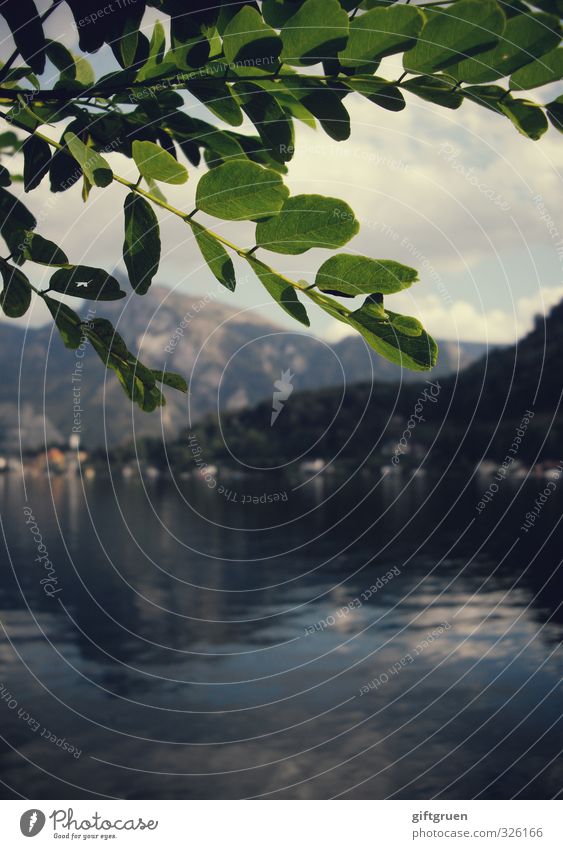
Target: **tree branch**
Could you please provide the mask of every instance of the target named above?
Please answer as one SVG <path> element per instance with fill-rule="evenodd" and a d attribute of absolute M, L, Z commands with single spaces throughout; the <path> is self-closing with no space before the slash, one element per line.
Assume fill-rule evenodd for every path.
<path fill-rule="evenodd" d="M 197 210 L 187 213 L 159 198 L 127 179 L 112 172 L 114 181 L 120 184 L 188 223 Z M 4 118 L 8 123 L 44 141 L 55 149 L 63 152 L 75 161 L 69 151 L 62 145 L 39 131 L 30 129 L 14 121 L 7 120 L 6 114 L 0 111 L 0 117 Z M 249 254 L 248 250 L 239 246 L 217 233 L 207 228 L 203 228 L 209 235 L 224 246 L 230 249 L 240 257 L 246 259 Z M 295 289 L 305 293 L 306 287 L 288 278 L 279 272 L 274 270 L 260 259 L 254 257 L 254 261 L 259 264 L 265 271 L 274 274 Z"/>
<path fill-rule="evenodd" d="M 145 89 L 147 91 L 186 89 L 190 80 L 199 81 L 219 80 L 216 75 L 209 75 L 192 73 L 191 76 L 164 78 L 151 84 L 144 82 L 133 82 L 127 86 L 115 88 L 109 86 L 93 87 L 79 91 L 60 88 L 54 89 L 24 89 L 0 88 L 0 98 L 16 101 L 18 95 L 23 96 L 27 102 L 66 102 L 75 101 L 85 98 L 93 98 L 108 99 L 114 96 Z M 367 75 L 340 76 L 336 74 L 298 75 L 303 82 L 327 82 L 337 80 L 365 80 Z M 285 77 L 295 79 L 296 75 L 277 72 L 269 75 L 252 75 L 229 79 L 226 83 L 281 80 Z"/>

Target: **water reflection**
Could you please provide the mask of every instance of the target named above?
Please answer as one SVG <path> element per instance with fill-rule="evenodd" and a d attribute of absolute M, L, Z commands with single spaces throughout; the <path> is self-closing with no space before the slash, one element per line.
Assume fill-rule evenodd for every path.
<path fill-rule="evenodd" d="M 556 651 L 561 637 L 559 499 L 553 497 L 534 533 L 518 537 L 517 526 L 536 487 L 523 490 L 503 517 L 514 492 L 508 486 L 478 521 L 474 521 L 478 488 L 454 478 L 439 483 L 418 479 L 406 486 L 395 478 L 374 486 L 365 479 L 346 486 L 325 477 L 306 487 L 276 478 L 233 481 L 240 494 L 289 491 L 288 501 L 256 504 L 225 499 L 198 482 L 38 479 L 28 482 L 28 496 L 62 589 L 56 599 L 46 597 L 40 584 L 34 542 L 25 525 L 21 484 L 13 475 L 0 478 L 7 549 L 0 586 L 1 618 L 6 637 L 0 644 L 0 681 L 19 707 L 0 702 L 4 743 L 1 761 L 5 792 L 39 798 L 119 797 L 238 798 L 247 796 L 381 798 L 553 796 L 561 786 L 561 766 L 552 757 L 560 747 L 559 669 Z M 22 720 L 17 710 L 32 715 L 42 727 L 82 751 L 77 759 Z M 362 695 L 366 682 L 380 682 Z"/>

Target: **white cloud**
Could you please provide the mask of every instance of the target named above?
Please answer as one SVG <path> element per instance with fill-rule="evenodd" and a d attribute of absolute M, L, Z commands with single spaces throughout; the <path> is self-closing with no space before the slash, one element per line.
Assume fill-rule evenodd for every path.
<path fill-rule="evenodd" d="M 356 250 L 389 248 L 389 238 L 381 234 L 384 225 L 413 242 L 447 273 L 489 258 L 521 244 L 521 230 L 528 244 L 544 244 L 553 249 L 553 244 L 531 198 L 540 192 L 555 218 L 559 203 L 560 181 L 556 166 L 559 141 L 553 129 L 536 144 L 520 135 L 509 121 L 469 102 L 456 111 L 433 106 L 411 96 L 406 109 L 400 113 L 389 113 L 360 98 L 345 100 L 352 116 L 353 135 L 347 143 L 332 142 L 320 131 L 316 134 L 301 128 L 288 178 L 295 191 L 320 191 L 343 197 L 352 205 L 363 227 L 353 244 Z"/>
<path fill-rule="evenodd" d="M 473 304 L 465 300 L 459 300 L 452 304 L 448 304 L 436 294 L 424 294 L 416 297 L 415 306 L 411 304 L 409 308 L 423 324 L 426 330 L 439 339 L 511 344 L 529 332 L 533 326 L 535 316 L 544 315 L 563 298 L 563 285 L 544 289 L 534 295 L 521 297 L 513 302 L 513 311 L 495 309 L 486 311 L 480 310 Z M 342 323 L 334 320 L 327 328 L 323 336 L 331 343 L 356 333 Z M 386 303 L 392 308 L 402 312 L 406 311 L 403 294 L 386 298 Z"/>
<path fill-rule="evenodd" d="M 377 257 L 391 257 L 421 270 L 415 301 L 407 302 L 404 294 L 397 310 L 422 316 L 433 333 L 469 339 L 512 341 L 528 329 L 534 310 L 541 305 L 540 288 L 552 298 L 561 297 L 561 264 L 556 251 L 556 241 L 531 198 L 539 192 L 554 220 L 559 206 L 560 179 L 555 166 L 559 141 L 553 129 L 537 144 L 520 136 L 509 122 L 469 102 L 453 112 L 411 97 L 403 113 L 389 113 L 357 95 L 345 100 L 352 116 L 352 137 L 345 143 L 332 142 L 324 133 L 298 126 L 295 159 L 290 163 L 287 182 L 293 192 L 317 192 L 347 199 L 361 221 L 361 232 L 350 244 L 350 250 Z M 111 268 L 121 263 L 124 190 L 118 186 L 93 190 L 89 202 L 82 205 L 77 187 L 52 199 L 47 181 L 25 201 L 36 214 L 46 211 L 39 230 L 64 248 L 72 261 Z M 188 227 L 173 217 L 161 212 L 163 255 L 158 281 L 200 293 L 215 285 L 210 272 L 204 267 Z M 276 269 L 310 280 L 326 254 L 317 250 L 295 257 L 264 254 Z M 170 202 L 189 212 L 199 173 L 190 167 L 191 180 L 185 187 L 166 187 Z M 253 225 L 214 221 L 214 227 L 243 245 L 252 245 Z M 224 300 L 235 306 L 263 303 L 263 290 L 252 281 Z M 312 306 L 310 310 L 314 330 L 334 339 L 346 332 L 345 325 L 333 325 Z M 112 153 L 107 157 L 119 173 L 135 178 L 136 170 L 124 157 Z M 440 297 L 440 282 L 451 294 L 450 304 Z M 443 145 L 462 151 L 451 160 Z M 279 312 L 279 323 L 292 321 Z M 509 304 L 515 302 L 516 320 Z M 41 283 L 36 273 L 32 282 Z"/>

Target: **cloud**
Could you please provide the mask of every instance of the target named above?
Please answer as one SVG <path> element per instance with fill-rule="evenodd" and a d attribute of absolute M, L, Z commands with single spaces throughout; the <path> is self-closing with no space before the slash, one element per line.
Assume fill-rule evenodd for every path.
<path fill-rule="evenodd" d="M 464 300 L 459 300 L 452 304 L 448 304 L 436 294 L 424 294 L 416 297 L 415 306 L 410 305 L 412 311 L 430 333 L 441 340 L 485 341 L 492 344 L 511 344 L 526 334 L 533 328 L 534 318 L 538 315 L 544 315 L 563 298 L 563 285 L 544 289 L 534 295 L 519 297 L 513 304 L 513 311 L 500 309 L 480 310 L 471 302 Z M 335 319 L 323 335 L 328 341 L 334 342 L 351 335 L 355 335 L 355 331 Z M 385 300 L 389 307 L 405 313 L 404 294 L 389 297 Z"/>
<path fill-rule="evenodd" d="M 389 247 L 389 238 L 382 234 L 384 226 L 410 240 L 446 272 L 456 271 L 509 250 L 521 242 L 521 233 L 525 233 L 527 244 L 553 246 L 532 198 L 540 192 L 551 211 L 558 210 L 560 183 L 556 167 L 558 139 L 553 129 L 537 144 L 521 136 L 509 121 L 474 104 L 464 103 L 458 111 L 440 108 L 409 95 L 407 108 L 401 113 L 389 113 L 358 97 L 345 100 L 352 116 L 352 138 L 341 145 L 305 128 L 299 130 L 295 160 L 291 163 L 289 179 L 295 191 L 321 191 L 343 197 L 351 204 L 363 227 L 353 243 L 355 250 Z"/>
<path fill-rule="evenodd" d="M 509 121 L 468 102 L 457 110 L 446 110 L 407 95 L 408 108 L 398 114 L 385 111 L 356 94 L 345 99 L 352 117 L 352 137 L 345 143 L 334 142 L 323 133 L 298 124 L 296 150 L 286 181 L 292 192 L 321 193 L 347 199 L 361 222 L 360 234 L 344 249 L 376 257 L 397 259 L 420 270 L 417 299 L 407 309 L 404 298 L 397 310 L 422 316 L 423 307 L 439 337 L 455 318 L 461 337 L 483 339 L 487 332 L 491 341 L 511 341 L 528 328 L 541 285 L 552 294 L 561 278 L 556 240 L 533 197 L 541 195 L 544 210 L 555 220 L 559 206 L 560 181 L 555 166 L 559 141 L 553 129 L 537 144 L 519 135 Z M 41 219 L 40 232 L 65 248 L 70 260 L 112 269 L 122 264 L 124 190 L 119 186 L 93 190 L 87 205 L 81 203 L 79 186 L 52 198 L 46 181 L 24 201 Z M 216 284 L 202 261 L 189 228 L 175 217 L 159 211 L 164 248 L 158 281 L 201 293 Z M 280 271 L 311 280 L 327 253 L 316 249 L 295 257 L 264 253 L 264 258 Z M 194 190 L 201 172 L 189 167 L 191 180 L 185 187 L 165 187 L 170 202 L 187 212 L 194 207 Z M 213 227 L 241 245 L 253 245 L 253 225 L 213 221 Z M 263 289 L 239 263 L 241 279 L 252 278 L 236 294 L 237 306 L 263 302 Z M 344 325 L 334 326 L 313 306 L 310 310 L 314 330 L 326 336 L 347 332 Z M 136 167 L 117 153 L 107 157 L 117 172 L 136 180 Z M 512 300 L 527 318 L 515 320 L 508 305 Z M 47 277 L 37 269 L 31 273 L 33 282 L 42 285 Z M 292 321 L 280 312 L 279 323 Z M 389 71 L 390 80 L 398 70 L 394 66 Z M 441 296 L 447 286 L 449 301 Z"/>

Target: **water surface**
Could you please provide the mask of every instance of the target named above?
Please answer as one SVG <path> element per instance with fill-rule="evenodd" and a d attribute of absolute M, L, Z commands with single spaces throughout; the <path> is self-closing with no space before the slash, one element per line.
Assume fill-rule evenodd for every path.
<path fill-rule="evenodd" d="M 17 474 L 0 477 L 5 548 L 0 583 L 0 677 L 1 773 L 4 797 L 54 798 L 113 797 L 144 798 L 552 798 L 562 789 L 560 692 L 561 582 L 556 573 L 561 556 L 560 493 L 555 491 L 530 532 L 519 529 L 544 481 L 534 480 L 517 488 L 508 480 L 481 516 L 475 510 L 486 481 L 391 477 L 379 482 L 363 477 L 344 484 L 329 476 L 305 484 L 273 476 L 223 479 L 223 493 L 199 480 L 28 478 L 26 495 Z M 31 510 L 51 564 L 51 595 L 28 519 Z"/>

